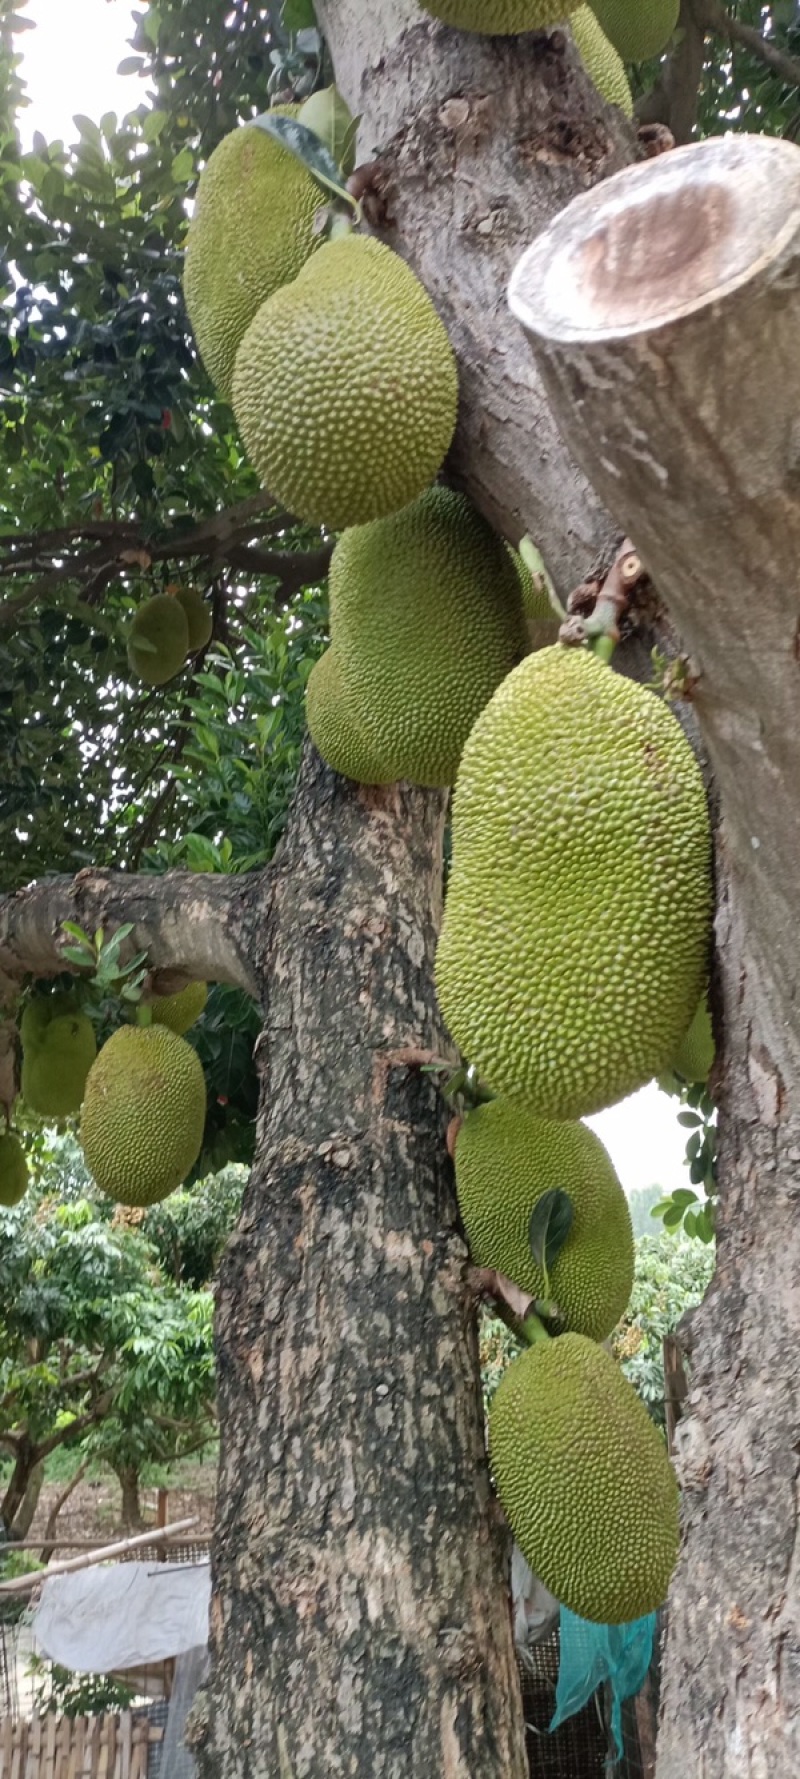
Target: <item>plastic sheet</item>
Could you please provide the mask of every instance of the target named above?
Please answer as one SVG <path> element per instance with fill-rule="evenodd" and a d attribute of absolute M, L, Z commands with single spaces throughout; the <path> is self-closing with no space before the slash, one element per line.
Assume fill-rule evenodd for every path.
<path fill-rule="evenodd" d="M 612 1729 L 619 1758 L 623 1755 L 622 1723 L 622 1702 L 637 1693 L 643 1685 L 651 1662 L 656 1622 L 656 1613 L 624 1625 L 608 1626 L 585 1621 L 562 1607 L 560 1614 L 560 1659 L 556 1698 L 556 1710 L 550 1725 L 552 1731 L 579 1710 L 602 1684 L 608 1683 L 612 1693 Z"/>

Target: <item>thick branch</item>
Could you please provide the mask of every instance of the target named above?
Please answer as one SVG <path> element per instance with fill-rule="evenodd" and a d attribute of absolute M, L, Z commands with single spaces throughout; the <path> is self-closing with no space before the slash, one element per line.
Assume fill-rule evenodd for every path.
<path fill-rule="evenodd" d="M 229 983 L 256 994 L 256 977 L 247 953 L 254 879 L 174 871 L 161 876 L 97 872 L 87 868 L 74 878 L 55 876 L 0 899 L 0 999 L 28 973 L 38 976 L 55 975 L 63 969 L 61 922 L 71 920 L 91 932 L 102 926 L 107 934 L 130 920 L 134 929 L 128 942 L 130 952 L 145 951 L 154 968 L 182 972 L 187 978 Z"/>
<path fill-rule="evenodd" d="M 706 29 L 726 38 L 731 44 L 738 43 L 747 49 L 787 84 L 800 87 L 800 59 L 783 51 L 756 29 L 728 13 L 718 0 L 694 0 L 697 15 Z"/>

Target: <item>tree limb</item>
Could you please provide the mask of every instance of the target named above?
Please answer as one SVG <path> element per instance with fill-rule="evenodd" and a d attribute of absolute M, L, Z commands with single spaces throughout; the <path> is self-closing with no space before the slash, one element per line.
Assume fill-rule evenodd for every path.
<path fill-rule="evenodd" d="M 718 0 L 695 0 L 697 16 L 707 30 L 727 38 L 731 44 L 738 43 L 746 48 L 785 82 L 800 88 L 800 59 L 784 52 L 756 29 L 729 14 Z"/>
<path fill-rule="evenodd" d="M 248 957 L 248 943 L 252 943 L 249 905 L 263 895 L 262 873 L 235 877 L 189 872 L 143 875 L 98 871 L 88 868 L 73 877 L 53 876 L 0 899 L 0 1002 L 17 991 L 25 975 L 52 976 L 69 967 L 62 958 L 61 922 L 72 919 L 91 933 L 101 926 L 108 933 L 127 920 L 134 926 L 127 943 L 131 953 L 144 950 L 155 968 L 180 972 L 190 979 L 230 983 L 256 996 L 256 975 Z"/>

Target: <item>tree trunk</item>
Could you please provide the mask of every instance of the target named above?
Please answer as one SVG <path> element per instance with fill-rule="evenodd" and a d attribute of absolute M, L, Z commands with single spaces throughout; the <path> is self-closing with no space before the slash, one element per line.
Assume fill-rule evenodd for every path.
<path fill-rule="evenodd" d="M 269 1010 L 258 1053 L 262 1090 L 258 1154 L 239 1229 L 224 1259 L 218 1289 L 218 1373 L 222 1451 L 214 1555 L 213 1668 L 205 1727 L 197 1730 L 201 1774 L 243 1779 L 361 1776 L 365 1779 L 525 1779 L 502 1531 L 492 1506 L 485 1460 L 475 1322 L 444 1139 L 446 1114 L 424 1065 L 443 1047 L 429 986 L 441 897 L 442 796 L 404 787 L 362 790 L 331 774 L 308 746 L 289 830 L 274 869 L 273 902 L 257 960 L 269 987 Z"/>
<path fill-rule="evenodd" d="M 800 1519 L 797 1494 L 800 1410 L 797 1346 L 800 1331 L 800 1103 L 797 1086 L 800 1057 L 800 852 L 797 559 L 800 548 L 797 417 L 800 406 L 800 153 L 790 144 L 742 135 L 679 151 L 578 202 L 529 250 L 514 279 L 513 294 L 566 438 L 644 557 L 692 653 L 693 698 L 711 760 L 720 803 L 715 1027 L 722 1046 L 715 1077 L 720 1121 L 718 1268 L 712 1288 L 693 1320 L 690 1410 L 678 1429 L 678 1468 L 684 1489 L 685 1540 L 670 1599 L 657 1779 L 794 1779 L 800 1765 Z"/>
<path fill-rule="evenodd" d="M 26 1539 L 35 1515 L 45 1478 L 45 1464 L 40 1460 L 28 1473 L 22 1498 L 14 1516 L 12 1528 L 13 1536 L 18 1539 Z"/>
<path fill-rule="evenodd" d="M 120 1485 L 121 1495 L 121 1524 L 124 1531 L 136 1532 L 144 1528 L 145 1522 L 142 1512 L 139 1492 L 140 1476 L 138 1468 L 134 1465 L 114 1465 L 114 1472 Z"/>

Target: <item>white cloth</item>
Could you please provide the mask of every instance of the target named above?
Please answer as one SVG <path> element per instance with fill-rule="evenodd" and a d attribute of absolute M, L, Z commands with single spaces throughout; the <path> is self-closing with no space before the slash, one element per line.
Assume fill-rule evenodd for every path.
<path fill-rule="evenodd" d="M 32 1625 L 36 1645 L 43 1655 L 67 1668 L 89 1673 L 103 1673 L 155 1663 L 208 1643 L 210 1593 L 210 1563 L 122 1562 L 98 1566 L 45 1580 Z"/>

